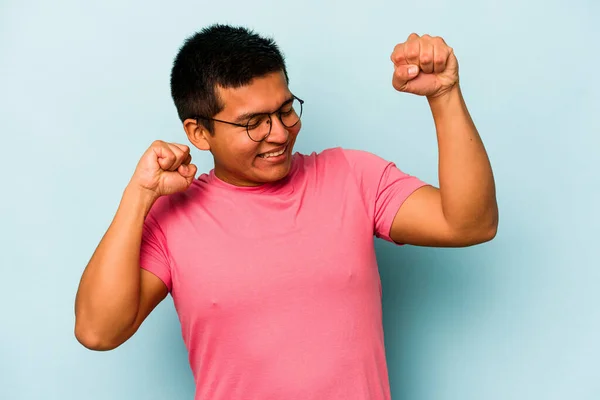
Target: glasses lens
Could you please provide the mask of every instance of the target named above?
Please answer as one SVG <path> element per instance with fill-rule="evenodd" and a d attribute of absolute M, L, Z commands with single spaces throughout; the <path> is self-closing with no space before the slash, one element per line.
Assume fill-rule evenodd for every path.
<path fill-rule="evenodd" d="M 262 141 L 268 136 L 271 130 L 272 121 L 269 114 L 259 114 L 250 119 L 247 124 L 247 131 L 250 138 L 255 141 Z M 302 104 L 298 99 L 294 98 L 293 101 L 287 104 L 280 109 L 279 114 L 281 122 L 284 126 L 289 128 L 295 126 L 299 121 L 302 114 Z"/>
<path fill-rule="evenodd" d="M 247 130 L 248 134 L 252 140 L 256 141 L 260 141 L 264 139 L 270 132 L 271 127 L 271 123 L 270 116 L 265 114 L 261 114 L 256 116 L 249 120 L 247 126 Z"/>
<path fill-rule="evenodd" d="M 302 112 L 302 105 L 299 100 L 294 98 L 293 102 L 286 105 L 282 108 L 280 114 L 281 122 L 287 127 L 291 127 L 297 124 L 301 116 Z"/>

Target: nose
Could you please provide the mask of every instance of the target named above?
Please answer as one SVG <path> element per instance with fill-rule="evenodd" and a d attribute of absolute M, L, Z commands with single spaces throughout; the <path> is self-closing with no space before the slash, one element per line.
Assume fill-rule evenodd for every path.
<path fill-rule="evenodd" d="M 276 114 L 271 116 L 271 133 L 267 136 L 266 141 L 268 142 L 280 144 L 287 142 L 289 134 L 288 128 L 285 127 L 277 115 Z"/>

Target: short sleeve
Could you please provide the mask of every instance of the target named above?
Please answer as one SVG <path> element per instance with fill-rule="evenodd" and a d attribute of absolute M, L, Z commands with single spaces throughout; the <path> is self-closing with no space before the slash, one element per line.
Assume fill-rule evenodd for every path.
<path fill-rule="evenodd" d="M 171 273 L 167 249 L 165 236 L 158 223 L 150 212 L 145 219 L 143 228 L 140 252 L 140 267 L 154 274 L 164 282 L 170 293 L 172 288 Z"/>
<path fill-rule="evenodd" d="M 374 235 L 387 241 L 394 242 L 390 236 L 390 230 L 394 219 L 398 211 L 406 199 L 416 190 L 428 184 L 418 178 L 403 172 L 393 163 L 366 151 L 344 149 L 343 153 L 355 178 L 368 213 L 373 222 Z"/>

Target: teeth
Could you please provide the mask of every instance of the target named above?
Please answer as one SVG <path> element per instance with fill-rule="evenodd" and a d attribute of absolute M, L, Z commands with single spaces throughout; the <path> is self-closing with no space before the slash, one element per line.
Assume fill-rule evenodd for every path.
<path fill-rule="evenodd" d="M 267 153 L 260 155 L 260 156 L 264 158 L 275 157 L 281 155 L 285 152 L 286 148 L 285 148 L 281 150 L 282 151 L 271 153 Z"/>

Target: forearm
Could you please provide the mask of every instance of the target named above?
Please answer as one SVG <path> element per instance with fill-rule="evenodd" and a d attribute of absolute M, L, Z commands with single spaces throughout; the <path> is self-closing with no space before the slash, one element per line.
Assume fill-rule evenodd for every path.
<path fill-rule="evenodd" d="M 128 329 L 135 321 L 139 307 L 140 297 L 140 276 L 139 261 L 142 232 L 144 220 L 155 199 L 151 196 L 129 187 L 125 190 L 118 209 L 112 222 L 93 255 L 83 274 L 75 302 L 76 324 L 76 335 L 86 337 L 89 342 L 97 343 L 105 340 L 109 341 Z"/>
<path fill-rule="evenodd" d="M 491 165 L 482 141 L 470 116 L 458 83 L 450 91 L 438 97 L 428 99 L 436 128 L 439 151 L 439 180 L 442 205 L 444 215 L 448 223 L 455 229 L 463 231 L 472 230 L 486 232 L 495 231 L 498 219 L 494 180 Z"/>

